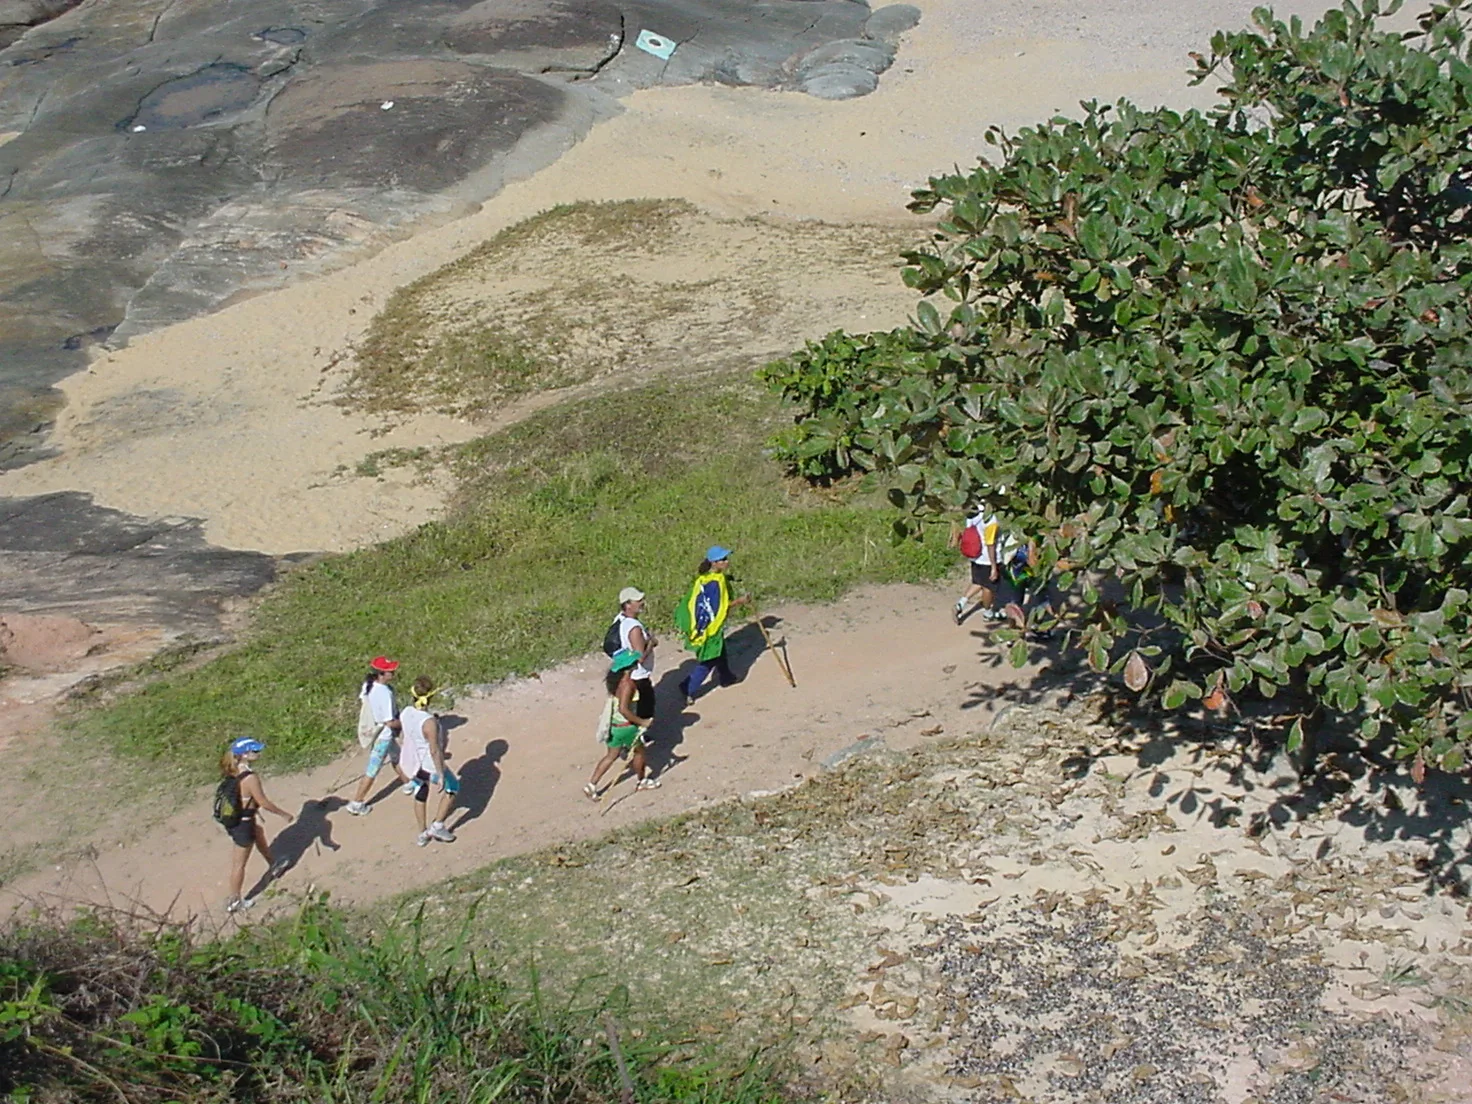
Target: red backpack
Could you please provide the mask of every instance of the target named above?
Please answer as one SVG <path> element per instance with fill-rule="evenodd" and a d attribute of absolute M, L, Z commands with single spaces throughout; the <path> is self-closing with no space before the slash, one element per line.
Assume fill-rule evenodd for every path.
<path fill-rule="evenodd" d="M 982 555 L 982 535 L 978 526 L 967 524 L 959 539 L 959 550 L 962 556 L 968 559 L 974 559 Z"/>

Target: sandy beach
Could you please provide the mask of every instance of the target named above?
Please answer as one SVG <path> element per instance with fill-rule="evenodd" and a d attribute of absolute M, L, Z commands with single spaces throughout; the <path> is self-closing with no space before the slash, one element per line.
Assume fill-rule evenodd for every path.
<path fill-rule="evenodd" d="M 1205 48 L 1211 28 L 1244 25 L 1253 5 L 1246 1 L 1093 4 L 1085 14 L 1064 3 L 976 5 L 965 0 L 921 0 L 922 18 L 873 95 L 832 103 L 797 94 L 714 85 L 637 91 L 617 100 L 617 113 L 541 172 L 517 176 L 549 159 L 548 144 L 566 136 L 530 133 L 507 160 L 505 189 L 466 218 L 427 228 L 330 273 L 136 339 L 122 350 L 106 351 L 62 385 L 66 401 L 52 434 L 53 458 L 0 475 L 0 495 L 26 496 L 65 490 L 89 492 L 98 504 L 142 516 L 200 518 L 212 544 L 271 553 L 347 549 L 410 529 L 440 511 L 446 487 L 426 486 L 407 468 L 364 479 L 351 474 L 370 452 L 400 447 L 433 447 L 473 437 L 485 427 L 435 415 L 394 422 L 348 413 L 338 401 L 356 340 L 393 290 L 446 264 L 495 233 L 555 204 L 584 200 L 681 197 L 716 215 L 923 226 L 903 209 L 910 191 L 933 173 L 973 163 L 989 126 L 1017 129 L 1093 98 L 1185 107 L 1209 104 L 1210 89 L 1187 87 L 1187 50 Z M 875 329 L 904 321 L 892 298 L 865 320 Z M 1312 16 L 1322 5 L 1296 2 L 1288 8 Z"/>

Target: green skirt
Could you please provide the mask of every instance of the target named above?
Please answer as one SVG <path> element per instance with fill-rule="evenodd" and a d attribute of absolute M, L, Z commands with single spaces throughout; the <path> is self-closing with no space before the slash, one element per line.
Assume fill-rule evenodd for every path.
<path fill-rule="evenodd" d="M 608 746 L 617 749 L 627 749 L 642 744 L 642 730 L 640 726 L 631 724 L 625 725 L 614 724 L 610 726 L 609 733 Z"/>

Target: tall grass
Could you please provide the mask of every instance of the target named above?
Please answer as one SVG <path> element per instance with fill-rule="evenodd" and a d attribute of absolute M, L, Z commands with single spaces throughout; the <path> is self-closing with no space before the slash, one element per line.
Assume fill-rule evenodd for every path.
<path fill-rule="evenodd" d="M 646 1103 L 763 1104 L 781 1098 L 772 1071 L 752 1063 L 733 1070 L 713 1065 L 645 1031 L 621 1036 L 617 1027 L 628 1011 L 623 996 L 550 1007 L 535 992 L 519 996 L 465 944 L 476 912 L 467 912 L 459 938 L 428 948 L 417 915 L 371 935 L 318 900 L 289 921 L 253 929 L 227 942 L 202 941 L 188 926 L 160 926 L 145 935 L 105 914 L 13 927 L 0 936 L 0 1089 L 9 1101 L 76 1100 L 143 1104 L 154 1101 L 391 1102 L 486 1104 L 495 1101 L 570 1104 L 630 1097 Z"/>
<path fill-rule="evenodd" d="M 425 672 L 441 683 L 483 683 L 540 669 L 598 648 L 622 587 L 635 584 L 650 594 L 649 619 L 659 632 L 710 542 L 734 547 L 738 585 L 763 602 L 833 599 L 858 582 L 930 579 L 953 562 L 937 542 L 893 544 L 888 510 L 851 495 L 817 496 L 791 487 L 761 449 L 776 414 L 775 403 L 744 376 L 699 378 L 616 393 L 547 411 L 527 423 L 470 445 L 453 460 L 465 488 L 451 517 L 392 541 L 298 570 L 265 599 L 243 644 L 201 667 L 165 673 L 145 688 L 77 718 L 80 730 L 191 778 L 205 778 L 226 739 L 249 732 L 269 742 L 273 767 L 300 767 L 327 760 L 351 742 L 355 687 L 370 657 L 384 652 L 404 661 L 409 678 Z"/>

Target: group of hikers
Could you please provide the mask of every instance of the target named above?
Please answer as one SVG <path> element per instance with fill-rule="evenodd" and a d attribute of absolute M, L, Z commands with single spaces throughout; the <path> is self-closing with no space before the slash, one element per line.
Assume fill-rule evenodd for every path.
<path fill-rule="evenodd" d="M 368 755 L 364 773 L 345 811 L 360 817 L 373 811 L 367 797 L 385 766 L 392 766 L 405 793 L 412 798 L 419 847 L 457 839 L 446 823 L 455 806 L 461 783 L 446 762 L 445 732 L 438 715 L 427 708 L 438 691 L 434 679 L 422 674 L 411 684 L 412 704 L 397 709 L 392 684 L 400 663 L 382 655 L 373 658 L 359 689 L 358 739 Z M 597 723 L 598 740 L 605 748 L 582 792 L 593 801 L 602 800 L 600 785 L 614 763 L 627 756 L 637 790 L 659 788 L 659 780 L 649 775 L 647 731 L 657 712 L 653 679 L 657 638 L 641 620 L 646 594 L 631 585 L 618 593 L 618 613 L 605 635 L 604 650 L 611 658 L 605 677 L 607 696 Z M 243 895 L 245 869 L 253 849 L 267 862 L 267 883 L 283 874 L 289 863 L 274 856 L 259 817 L 263 810 L 292 821 L 292 815 L 269 800 L 254 766 L 266 744 L 250 736 L 232 740 L 221 759 L 221 780 L 215 794 L 214 815 L 234 844 L 229 877 L 228 913 L 251 908 L 255 898 Z M 730 609 L 751 605 L 749 596 L 732 597 L 728 573 L 731 549 L 715 544 L 707 550 L 686 597 L 676 608 L 674 621 L 695 656 L 695 666 L 679 684 L 684 707 L 701 695 L 711 675 L 721 687 L 739 681 L 729 664 L 725 648 L 725 626 Z M 439 791 L 434 819 L 429 820 L 428 807 L 433 790 Z"/>
<path fill-rule="evenodd" d="M 411 797 L 419 846 L 456 841 L 446 822 L 456 804 L 461 782 L 446 764 L 445 732 L 438 716 L 428 708 L 437 691 L 434 679 L 422 674 L 411 684 L 412 704 L 398 709 L 391 684 L 400 665 L 384 655 L 373 658 L 360 687 L 359 742 L 368 753 L 365 771 L 345 811 L 357 817 L 370 814 L 369 794 L 386 765 L 394 768 L 405 794 Z M 610 659 L 604 679 L 607 696 L 597 721 L 597 736 L 604 749 L 581 792 L 598 802 L 608 790 L 602 784 L 613 765 L 627 756 L 637 791 L 658 788 L 661 781 L 649 774 L 647 733 L 657 713 L 654 677 L 657 638 L 641 620 L 646 594 L 631 585 L 618 594 L 618 611 L 602 643 Z M 992 505 L 982 503 L 967 513 L 964 524 L 952 533 L 952 543 L 970 563 L 970 584 L 954 605 L 953 618 L 959 626 L 974 608 L 988 621 L 1009 620 L 1025 630 L 1029 600 L 1051 604 L 1032 579 L 1033 546 L 1007 538 Z M 683 708 L 700 696 L 712 675 L 721 687 L 739 681 L 726 656 L 725 627 L 730 609 L 751 605 L 749 596 L 732 597 L 728 572 L 732 550 L 717 543 L 707 550 L 689 590 L 675 610 L 674 622 L 695 658 L 695 666 L 679 684 Z M 274 858 L 258 815 L 264 811 L 292 820 L 292 815 L 270 801 L 253 766 L 266 745 L 244 736 L 231 742 L 221 761 L 222 780 L 216 792 L 215 815 L 234 843 L 227 911 L 251 908 L 254 898 L 243 896 L 244 870 L 253 849 L 268 863 L 267 882 L 283 874 L 288 862 Z M 1015 600 L 998 603 L 1004 587 L 1013 588 Z M 439 793 L 433 820 L 427 813 L 433 790 Z"/>

